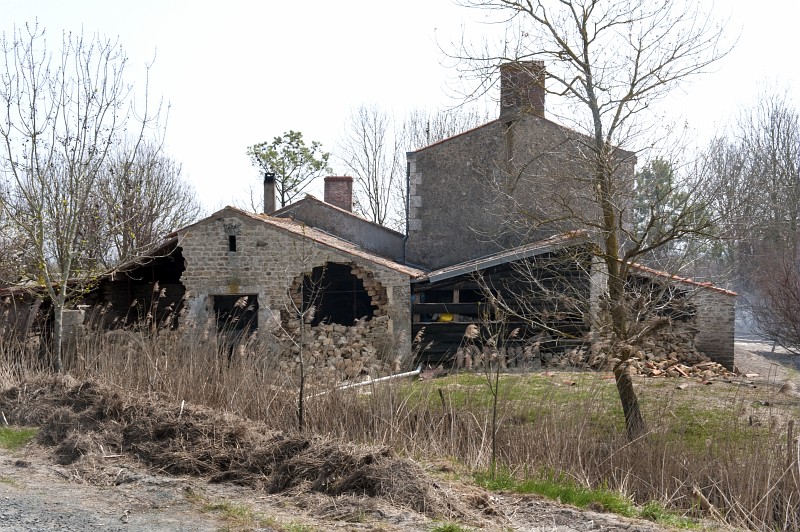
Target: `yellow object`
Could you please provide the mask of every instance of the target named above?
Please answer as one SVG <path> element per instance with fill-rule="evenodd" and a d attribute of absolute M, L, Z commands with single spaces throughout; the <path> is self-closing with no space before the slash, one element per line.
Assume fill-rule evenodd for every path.
<path fill-rule="evenodd" d="M 454 315 L 450 313 L 441 313 L 439 316 L 438 321 L 441 322 L 452 322 L 454 319 Z"/>

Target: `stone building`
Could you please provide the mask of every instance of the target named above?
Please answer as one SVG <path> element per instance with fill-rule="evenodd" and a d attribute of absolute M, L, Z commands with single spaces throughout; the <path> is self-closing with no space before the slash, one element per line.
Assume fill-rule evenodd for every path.
<path fill-rule="evenodd" d="M 277 330 L 294 331 L 299 315 L 312 312 L 311 325 L 332 324 L 347 328 L 370 320 L 378 328 L 368 333 L 386 338 L 386 348 L 407 362 L 415 349 L 431 361 L 452 360 L 469 327 L 497 323 L 493 299 L 516 300 L 525 311 L 503 325 L 518 331 L 514 339 L 519 350 L 532 343 L 557 351 L 591 342 L 594 326 L 589 318 L 602 298 L 602 274 L 588 249 L 590 238 L 576 218 L 592 216 L 593 192 L 581 176 L 587 162 L 586 137 L 545 118 L 544 65 L 533 61 L 501 68 L 501 112 L 497 120 L 408 154 L 408 211 L 406 236 L 352 214 L 352 177 L 326 177 L 324 201 L 311 196 L 275 211 L 274 175 L 265 175 L 265 215 L 228 207 L 171 234 L 153 253 L 116 269 L 101 278 L 86 303 L 107 305 L 110 324 L 123 325 L 147 314 L 163 324 L 177 316 L 194 323 L 210 323 L 234 339 L 255 333 L 263 337 Z M 633 277 L 652 293 L 666 294 L 683 304 L 680 311 L 664 306 L 694 337 L 695 346 L 726 366 L 733 368 L 734 293 L 636 265 Z M 633 180 L 636 155 L 620 150 L 613 156 L 618 175 Z M 134 299 L 142 303 L 141 316 L 131 315 Z M 525 281 L 519 278 L 521 268 L 535 273 Z M 422 337 L 424 347 L 412 346 L 412 339 Z"/>
<path fill-rule="evenodd" d="M 587 179 L 589 154 L 587 137 L 545 118 L 544 110 L 545 92 L 543 83 L 544 67 L 542 61 L 503 65 L 501 69 L 501 111 L 496 120 L 407 154 L 409 195 L 406 262 L 427 268 L 435 269 L 494 253 L 584 227 L 595 204 L 594 192 Z M 634 153 L 618 150 L 616 173 L 622 181 L 633 180 L 636 159 Z"/>
<path fill-rule="evenodd" d="M 358 320 L 386 316 L 387 333 L 392 340 L 393 350 L 399 353 L 410 353 L 411 327 L 409 308 L 411 280 L 424 272 L 367 251 L 355 244 L 295 220 L 260 214 L 254 214 L 228 207 L 176 232 L 185 266 L 181 281 L 186 291 L 186 319 L 196 322 L 220 319 L 236 311 L 236 302 L 247 296 L 247 307 L 252 308 L 252 315 L 236 322 L 252 330 L 272 331 L 277 328 L 290 328 L 293 314 L 315 307 L 312 325 L 323 322 L 351 326 Z"/>

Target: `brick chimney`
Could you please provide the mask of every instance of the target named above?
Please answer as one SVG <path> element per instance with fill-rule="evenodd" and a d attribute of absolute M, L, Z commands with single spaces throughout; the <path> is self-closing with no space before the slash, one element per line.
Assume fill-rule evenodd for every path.
<path fill-rule="evenodd" d="M 516 115 L 528 113 L 544 118 L 545 104 L 545 69 L 543 61 L 518 61 L 504 64 L 500 66 L 501 85 L 501 107 L 500 116 L 512 118 Z"/>
<path fill-rule="evenodd" d="M 353 178 L 349 176 L 328 176 L 324 178 L 324 202 L 331 204 L 348 211 L 352 211 L 352 200 Z"/>
<path fill-rule="evenodd" d="M 269 172 L 265 172 L 264 177 L 264 186 L 263 209 L 263 214 L 272 214 L 275 210 L 275 173 Z"/>

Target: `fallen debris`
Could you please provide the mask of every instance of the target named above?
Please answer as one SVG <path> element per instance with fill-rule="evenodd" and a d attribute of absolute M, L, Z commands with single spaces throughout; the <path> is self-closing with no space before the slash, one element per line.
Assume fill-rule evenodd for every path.
<path fill-rule="evenodd" d="M 92 381 L 78 382 L 69 377 L 49 376 L 35 378 L 4 392 L 0 397 L 0 406 L 13 424 L 40 427 L 37 437 L 39 443 L 53 448 L 56 462 L 67 466 L 83 480 L 98 484 L 116 482 L 98 473 L 107 457 L 126 455 L 159 471 L 175 475 L 192 475 L 206 478 L 210 482 L 229 482 L 275 493 L 304 491 L 334 496 L 349 494 L 386 499 L 432 517 L 467 518 L 475 512 L 432 480 L 416 462 L 393 455 L 389 448 L 351 445 L 320 437 L 270 431 L 258 423 L 189 404 L 177 405 L 167 403 L 154 396 L 140 397 L 120 392 Z"/>

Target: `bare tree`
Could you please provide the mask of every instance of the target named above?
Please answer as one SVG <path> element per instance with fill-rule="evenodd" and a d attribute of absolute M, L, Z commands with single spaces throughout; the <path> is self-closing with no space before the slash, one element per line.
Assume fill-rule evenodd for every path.
<path fill-rule="evenodd" d="M 363 105 L 352 111 L 343 137 L 339 144 L 339 158 L 355 179 L 355 209 L 359 214 L 377 223 L 400 230 L 404 229 L 407 194 L 406 185 L 406 153 L 460 133 L 489 121 L 488 114 L 475 108 L 460 107 L 450 110 L 431 111 L 423 109 L 412 110 L 402 122 L 397 122 L 392 114 L 374 105 Z"/>
<path fill-rule="evenodd" d="M 404 155 L 402 151 L 402 135 L 397 131 L 393 117 L 375 105 L 369 106 L 362 105 L 352 111 L 340 147 L 340 158 L 347 169 L 355 179 L 355 210 L 364 217 L 376 223 L 383 225 L 399 226 L 402 216 L 398 216 L 402 211 L 397 207 L 401 204 L 398 194 L 402 189 L 401 183 L 404 179 Z"/>
<path fill-rule="evenodd" d="M 748 109 L 743 110 L 735 125 L 712 141 L 705 152 L 705 178 L 716 185 L 722 192 L 714 198 L 712 205 L 720 220 L 720 229 L 726 237 L 715 258 L 732 269 L 739 291 L 751 292 L 753 279 L 766 260 L 792 255 L 797 244 L 800 196 L 800 115 L 785 94 L 774 92 L 762 94 L 755 105 Z"/>
<path fill-rule="evenodd" d="M 142 138 L 155 119 L 146 106 L 134 115 L 131 101 L 132 91 L 122 78 L 128 62 L 118 43 L 98 36 L 88 37 L 69 33 L 63 35 L 60 50 L 54 55 L 48 47 L 43 30 L 34 25 L 15 29 L 12 35 L 3 35 L 2 43 L 4 64 L 0 73 L 0 140 L 3 152 L 0 164 L 7 180 L 8 196 L 2 204 L 7 218 L 25 241 L 29 253 L 35 260 L 29 278 L 36 281 L 52 301 L 54 312 L 53 350 L 53 369 L 62 371 L 62 318 L 65 307 L 86 281 L 97 273 L 95 263 L 85 252 L 88 238 L 87 215 L 99 178 L 107 164 L 109 155 L 122 140 L 127 131 L 135 131 Z"/>
<path fill-rule="evenodd" d="M 797 249 L 788 250 L 770 246 L 769 260 L 761 260 L 759 271 L 752 284 L 754 293 L 750 298 L 750 305 L 754 322 L 760 334 L 769 340 L 795 354 L 800 355 L 800 263 Z"/>
<path fill-rule="evenodd" d="M 547 61 L 546 81 L 549 92 L 559 95 L 567 104 L 561 118 L 581 134 L 569 140 L 582 159 L 573 178 L 575 194 L 583 193 L 593 207 L 580 210 L 563 203 L 559 218 L 569 217 L 573 224 L 589 229 L 595 244 L 594 251 L 606 271 L 603 307 L 609 319 L 609 331 L 617 344 L 619 363 L 613 368 L 630 438 L 637 437 L 646 429 L 626 363 L 633 355 L 631 317 L 625 298 L 625 286 L 630 263 L 638 257 L 689 234 L 710 229 L 706 221 L 694 226 L 696 206 L 687 204 L 666 232 L 635 234 L 625 220 L 632 183 L 632 152 L 643 146 L 649 109 L 684 79 L 700 74 L 725 54 L 720 47 L 721 30 L 691 2 L 677 6 L 640 0 L 564 0 L 560 1 L 466 0 L 463 5 L 495 11 L 509 23 L 508 43 L 499 50 L 463 48 L 454 55 L 466 73 L 476 77 L 479 93 L 488 91 L 495 82 L 500 65 L 511 63 L 537 80 L 544 72 L 532 70 L 534 59 Z M 551 210 L 547 219 L 531 215 L 531 222 L 540 225 L 555 220 Z"/>
<path fill-rule="evenodd" d="M 488 111 L 475 106 L 471 107 L 462 105 L 453 109 L 445 110 L 431 111 L 424 109 L 414 109 L 407 116 L 403 125 L 404 151 L 413 151 L 439 141 L 464 132 L 491 121 Z"/>
<path fill-rule="evenodd" d="M 138 146 L 126 143 L 115 148 L 110 155 L 102 172 L 98 177 L 98 186 L 93 194 L 87 214 L 93 218 L 86 222 L 93 225 L 95 218 L 99 219 L 100 225 L 96 234 L 103 239 L 94 249 L 105 251 L 101 257 L 104 267 L 112 267 L 122 260 L 139 255 L 150 247 L 171 230 L 196 221 L 202 210 L 191 185 L 181 177 L 181 165 L 163 152 L 162 146 L 152 141 L 147 141 Z M 96 218 L 93 211 L 98 211 Z"/>
<path fill-rule="evenodd" d="M 761 94 L 756 104 L 742 111 L 737 121 L 729 130 L 712 141 L 706 151 L 706 178 L 717 185 L 723 192 L 715 197 L 712 206 L 720 221 L 720 230 L 726 237 L 718 247 L 714 258 L 731 269 L 738 290 L 749 303 L 753 321 L 758 327 L 758 332 L 770 340 L 793 350 L 798 350 L 797 319 L 794 315 L 796 291 L 800 269 L 797 262 L 800 214 L 800 114 L 785 92 L 774 91 Z"/>

